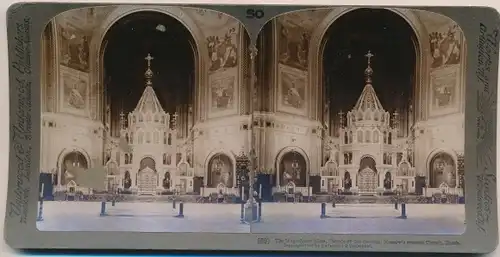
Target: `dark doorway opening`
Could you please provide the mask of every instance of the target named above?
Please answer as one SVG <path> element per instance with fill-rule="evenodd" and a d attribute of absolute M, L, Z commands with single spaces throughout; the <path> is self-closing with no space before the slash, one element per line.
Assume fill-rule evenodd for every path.
<path fill-rule="evenodd" d="M 137 12 L 124 17 L 116 22 L 108 31 L 103 41 L 104 53 L 103 61 L 106 104 L 104 108 L 105 114 L 109 105 L 110 119 L 109 121 L 113 137 L 119 135 L 119 124 L 121 111 L 126 114 L 134 110 L 140 98 L 145 87 L 145 72 L 148 64 L 145 58 L 150 54 L 154 58 L 151 62 L 151 68 L 154 73 L 152 85 L 163 108 L 167 112 L 172 114 L 181 107 L 186 107 L 193 103 L 194 80 L 196 71 L 195 64 L 195 58 L 196 50 L 193 37 L 185 26 L 173 17 L 157 12 Z"/>
<path fill-rule="evenodd" d="M 346 113 L 353 108 L 365 85 L 364 71 L 367 67 L 367 54 L 369 50 L 374 55 L 371 59 L 371 66 L 373 70 L 373 86 L 385 110 L 391 113 L 398 111 L 402 129 L 400 136 L 408 135 L 413 116 L 410 109 L 414 107 L 412 103 L 415 82 L 417 43 L 416 35 L 406 20 L 393 11 L 382 9 L 370 9 L 362 8 L 347 13 L 337 19 L 328 29 L 323 39 L 324 48 L 323 57 L 323 79 L 325 88 L 325 107 L 329 108 L 328 116 L 324 118 L 328 121 L 331 135 L 337 136 L 339 124 L 339 111 Z"/>

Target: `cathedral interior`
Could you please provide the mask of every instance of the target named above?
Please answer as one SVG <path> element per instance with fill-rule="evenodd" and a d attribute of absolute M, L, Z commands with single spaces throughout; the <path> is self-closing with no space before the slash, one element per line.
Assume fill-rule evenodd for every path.
<path fill-rule="evenodd" d="M 271 193 L 295 191 L 307 195 L 337 192 L 356 194 L 375 194 L 394 191 L 422 194 L 445 191 L 463 195 L 464 125 L 465 39 L 458 25 L 447 17 L 426 11 L 397 9 L 333 8 L 297 11 L 278 16 L 265 25 L 257 39 L 257 52 L 251 50 L 249 36 L 239 21 L 226 14 L 196 8 L 124 5 L 76 9 L 58 15 L 47 26 L 42 38 L 42 140 L 41 173 L 51 174 L 54 191 L 79 191 L 90 194 L 90 189 L 78 183 L 78 173 L 92 167 L 104 167 L 107 190 L 150 195 L 172 192 L 184 194 L 208 194 L 216 192 L 238 194 L 238 160 L 244 157 L 250 160 L 252 172 Z"/>

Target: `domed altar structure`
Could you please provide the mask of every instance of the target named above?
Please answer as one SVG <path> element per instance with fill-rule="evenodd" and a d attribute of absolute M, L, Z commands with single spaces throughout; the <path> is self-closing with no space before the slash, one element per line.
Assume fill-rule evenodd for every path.
<path fill-rule="evenodd" d="M 338 137 L 329 138 L 330 150 L 330 158 L 322 169 L 322 190 L 331 191 L 341 189 L 345 191 L 352 191 L 361 194 L 374 194 L 378 191 L 393 190 L 398 186 L 405 191 L 413 191 L 415 186 L 415 170 L 410 163 L 408 153 L 411 143 L 408 138 L 398 137 L 397 128 L 397 112 L 391 114 L 384 109 L 377 95 L 373 85 L 372 76 L 374 72 L 371 66 L 371 59 L 374 55 L 370 51 L 366 54 L 368 65 L 364 72 L 365 78 L 365 86 L 354 107 L 346 114 L 339 112 L 340 125 Z"/>

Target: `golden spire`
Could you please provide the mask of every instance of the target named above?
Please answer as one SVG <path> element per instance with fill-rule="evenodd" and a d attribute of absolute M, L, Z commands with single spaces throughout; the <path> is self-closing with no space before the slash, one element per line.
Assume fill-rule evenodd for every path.
<path fill-rule="evenodd" d="M 374 55 L 372 54 L 370 50 L 369 50 L 365 57 L 367 57 L 367 63 L 368 61 L 367 68 L 365 70 L 365 80 L 367 84 L 372 82 L 371 76 L 373 73 L 373 69 L 371 67 L 371 59 Z"/>
<path fill-rule="evenodd" d="M 146 86 L 152 86 L 152 80 L 151 80 L 153 76 L 153 71 L 151 69 L 151 62 L 154 58 L 148 53 L 147 57 L 145 57 L 145 59 L 147 62 L 147 69 L 145 73 L 146 82 Z"/>

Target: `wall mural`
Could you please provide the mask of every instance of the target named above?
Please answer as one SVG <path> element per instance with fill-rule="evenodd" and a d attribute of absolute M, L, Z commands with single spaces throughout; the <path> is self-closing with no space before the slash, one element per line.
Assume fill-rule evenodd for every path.
<path fill-rule="evenodd" d="M 438 68 L 447 65 L 453 65 L 460 64 L 461 54 L 461 48 L 462 44 L 461 40 L 462 36 L 459 30 L 458 25 L 453 24 L 448 26 L 443 29 L 435 31 L 429 34 L 430 48 L 432 57 L 432 61 L 431 68 Z"/>
<path fill-rule="evenodd" d="M 429 33 L 429 48 L 430 66 L 429 89 L 430 95 L 428 95 L 430 102 L 428 103 L 430 116 L 444 115 L 460 111 L 459 108 L 459 100 L 461 96 L 463 64 L 462 66 L 462 52 L 464 45 L 465 38 L 459 27 L 454 21 L 447 17 L 442 15 L 437 15 L 431 12 L 423 11 L 415 11 L 418 16 Z"/>
<path fill-rule="evenodd" d="M 238 49 L 237 45 L 238 41 L 238 31 L 237 27 L 232 27 L 228 29 L 225 29 L 223 35 L 216 35 L 207 37 L 207 44 L 209 56 L 210 58 L 209 71 L 214 72 L 218 71 L 218 70 L 236 67 L 238 63 Z"/>
<path fill-rule="evenodd" d="M 431 111 L 435 114 L 443 114 L 441 113 L 435 113 L 443 110 L 455 107 L 456 103 L 458 83 L 459 83 L 459 72 L 458 67 L 448 67 L 446 68 L 437 70 L 431 73 L 430 79 L 431 89 Z"/>
<path fill-rule="evenodd" d="M 279 28 L 279 59 L 280 63 L 301 69 L 307 69 L 308 65 L 308 57 L 310 33 L 299 27 L 291 27 L 280 23 Z"/>
<path fill-rule="evenodd" d="M 233 182 L 234 176 L 233 165 L 231 159 L 227 155 L 223 154 L 218 154 L 213 156 L 210 161 L 208 167 L 208 178 L 207 185 L 210 187 L 216 187 L 220 185 L 218 184 L 223 184 L 224 186 L 229 188 L 233 187 Z"/>
<path fill-rule="evenodd" d="M 430 186 L 433 188 L 437 188 L 441 187 L 443 183 L 449 187 L 456 187 L 456 166 L 453 157 L 448 154 L 444 153 L 439 153 L 432 157 L 430 165 Z"/>
<path fill-rule="evenodd" d="M 280 90 L 279 95 L 280 99 L 278 108 L 282 111 L 293 113 L 301 115 L 305 115 L 306 109 L 306 73 L 302 71 L 286 67 L 282 65 L 279 70 L 279 88 Z"/>
<path fill-rule="evenodd" d="M 204 35 L 206 39 L 205 43 L 208 49 L 209 59 L 209 71 L 213 73 L 221 70 L 236 67 L 238 64 L 238 49 L 239 43 L 240 24 L 238 20 L 226 14 L 219 12 L 205 9 L 193 8 L 183 8 L 183 11 L 187 13 L 193 19 Z"/>
<path fill-rule="evenodd" d="M 230 75 L 228 76 L 214 77 L 211 82 L 210 90 L 210 94 L 211 110 L 213 112 L 230 110 L 234 109 L 235 105 L 235 76 Z"/>
<path fill-rule="evenodd" d="M 60 63 L 68 67 L 81 71 L 85 72 L 89 72 L 89 47 L 90 39 L 88 35 L 85 35 L 84 31 L 68 24 L 65 26 L 59 26 L 59 32 L 61 41 L 60 48 Z"/>
<path fill-rule="evenodd" d="M 305 157 L 301 154 L 295 151 L 291 151 L 285 154 L 284 154 L 280 162 L 279 166 L 280 186 L 287 186 L 291 181 L 295 186 L 302 187 L 306 186 L 307 174 L 307 165 Z"/>
<path fill-rule="evenodd" d="M 282 15 L 278 18 L 277 26 L 279 47 L 279 63 L 303 70 L 308 69 L 308 64 L 309 44 L 312 33 L 317 27 L 321 21 L 332 9 L 315 9 L 313 10 L 308 10 L 292 12 Z"/>
<path fill-rule="evenodd" d="M 89 81 L 88 74 L 62 66 L 61 66 L 60 70 L 61 74 L 60 81 L 62 89 L 61 92 L 61 111 L 78 115 L 86 115 L 88 108 L 88 89 Z"/>

